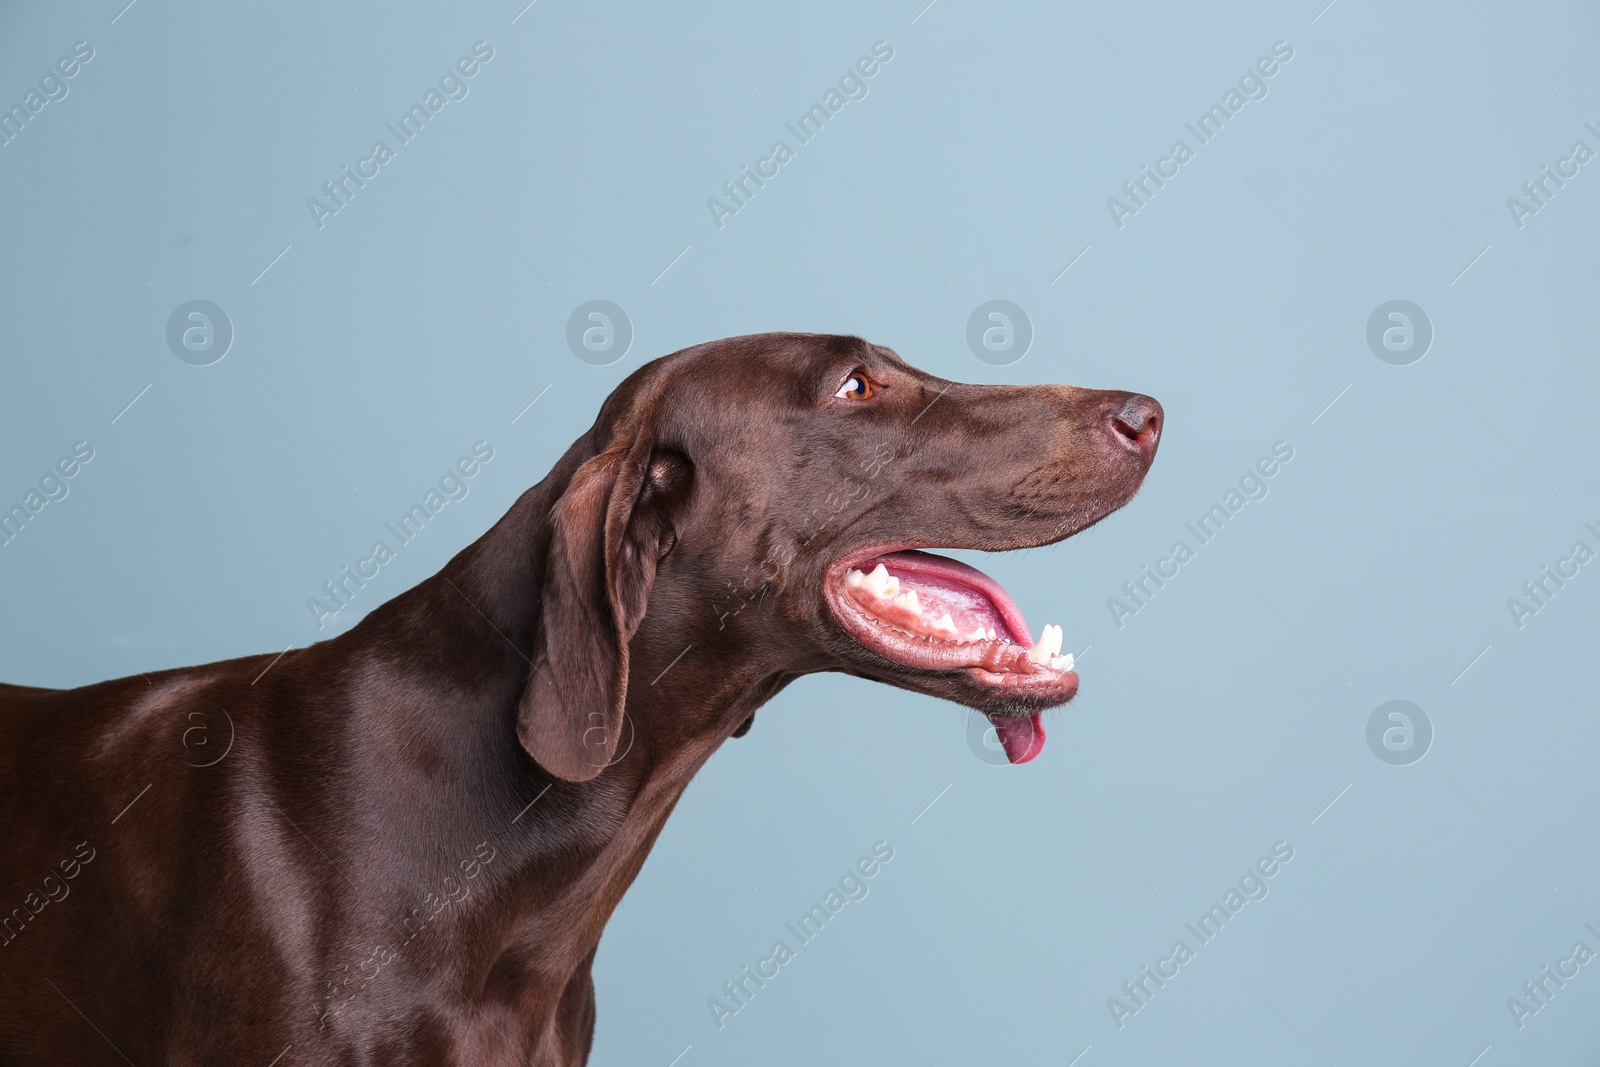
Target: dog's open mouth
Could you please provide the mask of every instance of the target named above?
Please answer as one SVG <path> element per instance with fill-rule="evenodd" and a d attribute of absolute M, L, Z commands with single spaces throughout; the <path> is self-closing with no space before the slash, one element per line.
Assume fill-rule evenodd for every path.
<path fill-rule="evenodd" d="M 999 584 L 978 570 L 953 559 L 921 551 L 895 551 L 871 557 L 833 571 L 828 581 L 828 602 L 839 622 L 857 642 L 899 665 L 927 671 L 960 672 L 998 696 L 1020 698 L 1005 702 L 1008 710 L 987 712 L 1011 764 L 1028 762 L 1042 750 L 1045 736 L 1038 710 L 1015 712 L 1012 707 L 1049 706 L 1069 700 L 1079 686 L 1072 655 L 1063 653 L 1061 628 L 1047 625 L 1035 643 L 1014 601 Z"/>

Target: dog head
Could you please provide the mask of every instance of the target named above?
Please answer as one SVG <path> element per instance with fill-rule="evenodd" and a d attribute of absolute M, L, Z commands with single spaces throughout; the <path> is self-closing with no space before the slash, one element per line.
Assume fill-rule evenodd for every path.
<path fill-rule="evenodd" d="M 695 695 L 674 708 L 703 707 L 704 722 L 672 721 L 670 729 L 733 732 L 751 710 L 739 694 L 774 691 L 794 676 L 839 670 L 958 702 L 990 716 L 1013 763 L 1032 759 L 1044 742 L 1038 713 L 1071 699 L 1079 682 L 1057 626 L 1033 635 L 1009 594 L 980 571 L 928 550 L 946 548 L 1000 551 L 1048 545 L 1089 527 L 1133 498 L 1153 460 L 1163 424 L 1161 405 L 1142 395 L 1055 385 L 1019 387 L 961 385 L 918 371 L 889 350 L 852 337 L 768 333 L 700 345 L 645 365 L 609 397 L 589 438 L 590 451 L 551 510 L 540 645 L 518 720 L 522 743 L 549 771 L 572 781 L 591 777 L 615 758 L 629 708 L 664 716 L 629 698 L 630 688 Z"/>

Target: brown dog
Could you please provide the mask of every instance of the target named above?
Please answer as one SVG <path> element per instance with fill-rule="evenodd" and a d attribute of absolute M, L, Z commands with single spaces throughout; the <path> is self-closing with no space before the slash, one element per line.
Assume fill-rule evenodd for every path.
<path fill-rule="evenodd" d="M 1133 497 L 1153 459 L 1163 414 L 1149 397 L 1060 386 L 978 387 L 937 380 L 859 338 L 774 333 L 706 343 L 645 365 L 611 394 L 594 425 L 499 523 L 425 582 L 376 609 L 349 633 L 275 659 L 259 656 L 60 691 L 0 685 L 0 1064 L 264 1064 L 583 1064 L 595 1019 L 590 966 L 604 926 L 695 771 L 791 679 L 838 670 L 956 701 L 989 715 L 1014 763 L 1032 758 L 1044 741 L 1038 713 L 1072 698 L 1079 681 L 1053 627 L 1035 642 L 1008 595 L 980 572 L 918 548 L 1006 550 L 1053 543 L 1098 521 Z M 208 730 L 216 752 L 196 760 L 189 730 Z"/>

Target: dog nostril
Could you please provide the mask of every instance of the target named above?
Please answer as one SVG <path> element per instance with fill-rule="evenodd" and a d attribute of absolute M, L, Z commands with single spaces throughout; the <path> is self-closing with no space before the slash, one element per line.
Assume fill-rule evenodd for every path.
<path fill-rule="evenodd" d="M 1145 451 L 1153 448 L 1159 436 L 1162 418 L 1162 407 L 1152 398 L 1141 395 L 1131 395 L 1118 409 L 1111 413 L 1110 419 L 1113 430 L 1130 445 Z"/>

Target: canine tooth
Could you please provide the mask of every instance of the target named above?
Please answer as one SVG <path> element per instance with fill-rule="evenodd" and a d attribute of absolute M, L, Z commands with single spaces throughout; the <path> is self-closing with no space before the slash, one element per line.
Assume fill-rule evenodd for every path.
<path fill-rule="evenodd" d="M 956 634 L 956 627 L 950 614 L 947 612 L 938 620 L 932 625 L 935 631 L 952 635 Z"/>
<path fill-rule="evenodd" d="M 1027 659 L 1036 664 L 1043 664 L 1061 652 L 1062 632 L 1060 626 L 1046 625 L 1041 633 L 1038 643 L 1027 652 Z"/>

